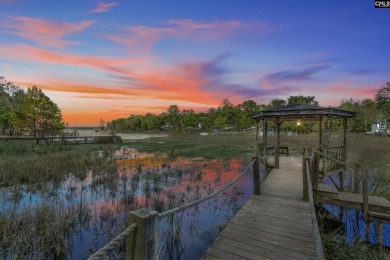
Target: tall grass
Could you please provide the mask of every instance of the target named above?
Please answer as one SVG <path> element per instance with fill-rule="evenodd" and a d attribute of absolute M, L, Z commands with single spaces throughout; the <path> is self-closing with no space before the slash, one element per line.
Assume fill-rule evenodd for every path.
<path fill-rule="evenodd" d="M 48 182 L 55 183 L 60 183 L 71 174 L 81 180 L 85 178 L 88 170 L 100 171 L 104 171 L 116 164 L 105 159 L 107 158 L 99 157 L 97 151 L 100 146 L 93 145 L 74 147 L 55 144 L 51 145 L 37 145 L 31 142 L 20 141 L 18 142 L 6 142 L 0 143 L 0 187 L 11 187 L 19 185 L 43 185 Z"/>

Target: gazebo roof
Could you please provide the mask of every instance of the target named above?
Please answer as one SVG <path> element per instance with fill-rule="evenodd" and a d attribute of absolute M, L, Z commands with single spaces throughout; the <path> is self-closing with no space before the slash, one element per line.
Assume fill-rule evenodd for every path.
<path fill-rule="evenodd" d="M 299 104 L 293 104 L 285 106 L 271 109 L 262 111 L 251 115 L 251 119 L 257 120 L 267 118 L 271 118 L 280 119 L 286 121 L 292 121 L 300 119 L 309 121 L 314 120 L 318 120 L 322 116 L 330 116 L 342 118 L 346 118 L 355 117 L 356 112 L 349 111 L 331 107 L 325 107 L 309 105 Z"/>

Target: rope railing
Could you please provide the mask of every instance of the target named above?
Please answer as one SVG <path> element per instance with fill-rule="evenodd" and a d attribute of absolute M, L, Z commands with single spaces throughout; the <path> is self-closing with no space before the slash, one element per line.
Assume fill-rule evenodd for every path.
<path fill-rule="evenodd" d="M 128 235 L 135 231 L 137 228 L 137 223 L 134 223 L 131 225 L 125 230 L 96 252 L 87 259 L 90 260 L 94 260 L 101 259 L 105 256 L 112 250 L 117 247 L 126 239 Z"/>
<path fill-rule="evenodd" d="M 324 252 L 318 225 L 315 208 L 314 204 L 314 200 L 311 177 L 309 161 L 307 160 L 306 161 L 306 173 L 307 185 L 309 202 L 311 213 L 311 219 L 313 227 L 313 233 L 315 241 L 315 245 L 317 257 L 317 259 L 321 260 L 325 260 Z M 304 157 L 311 160 L 314 156 L 314 153 L 309 157 Z"/>
<path fill-rule="evenodd" d="M 350 168 L 354 170 L 358 170 L 358 168 L 352 165 L 348 164 L 345 162 L 335 159 L 325 155 L 326 154 L 320 153 L 321 156 L 329 160 L 331 160 L 340 164 L 346 167 Z"/>
<path fill-rule="evenodd" d="M 255 161 L 256 160 L 252 160 L 252 161 L 243 172 L 228 184 L 219 190 L 206 196 L 202 198 L 185 205 L 169 210 L 166 211 L 158 214 L 158 218 L 163 218 L 167 216 L 171 215 L 186 209 L 197 205 L 219 194 L 227 189 L 239 180 L 242 176 L 246 174 Z"/>
<path fill-rule="evenodd" d="M 169 216 L 186 209 L 197 205 L 221 193 L 230 187 L 239 180 L 242 176 L 246 174 L 248 170 L 252 167 L 256 160 L 252 160 L 252 162 L 246 167 L 242 173 L 229 183 L 222 188 L 215 192 L 210 194 L 203 198 L 197 200 L 190 203 L 158 214 L 156 213 L 156 218 L 160 219 Z M 137 229 L 138 225 L 136 222 L 131 225 L 125 230 L 112 240 L 88 258 L 88 260 L 93 260 L 102 259 L 112 250 L 117 247 L 133 232 Z"/>

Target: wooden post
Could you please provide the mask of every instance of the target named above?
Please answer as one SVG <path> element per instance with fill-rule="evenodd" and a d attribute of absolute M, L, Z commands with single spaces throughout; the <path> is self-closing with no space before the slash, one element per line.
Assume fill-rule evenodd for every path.
<path fill-rule="evenodd" d="M 340 187 L 340 191 L 343 192 L 344 190 L 344 171 L 340 171 L 339 174 Z"/>
<path fill-rule="evenodd" d="M 275 151 L 275 168 L 277 168 L 278 170 L 279 166 L 279 158 L 280 154 L 278 153 L 280 153 L 279 149 L 279 145 L 277 145 Z"/>
<path fill-rule="evenodd" d="M 359 193 L 359 167 L 360 169 L 359 165 L 356 165 L 356 168 L 354 172 L 354 182 L 353 180 L 354 186 L 353 193 Z"/>
<path fill-rule="evenodd" d="M 136 231 L 132 232 L 127 238 L 127 260 L 140 259 L 155 259 L 156 255 L 156 242 L 154 238 L 155 232 L 156 219 L 158 212 L 143 208 L 130 212 L 129 220 L 128 224 L 130 225 L 136 222 L 138 225 Z"/>
<path fill-rule="evenodd" d="M 262 143 L 261 143 L 257 141 L 255 143 L 255 147 L 256 155 L 258 156 L 262 156 L 263 152 L 263 150 Z"/>
<path fill-rule="evenodd" d="M 267 150 L 268 146 L 267 141 L 268 122 L 266 117 L 263 122 L 263 145 L 264 153 L 262 154 L 267 155 L 268 153 L 268 148 Z"/>
<path fill-rule="evenodd" d="M 319 173 L 320 157 L 320 153 L 321 152 L 318 151 L 314 152 L 313 170 L 313 181 L 312 179 L 313 185 L 313 198 L 315 203 L 317 199 L 317 195 L 318 179 Z"/>
<path fill-rule="evenodd" d="M 366 221 L 366 225 L 365 236 L 365 241 L 368 242 L 369 242 L 370 234 L 370 222 L 368 221 Z"/>
<path fill-rule="evenodd" d="M 254 191 L 254 195 L 260 195 L 261 191 L 260 182 L 259 162 L 259 158 L 257 157 L 253 157 L 252 160 L 255 160 L 253 164 L 253 179 Z"/>
<path fill-rule="evenodd" d="M 280 126 L 283 122 L 284 121 L 280 122 L 278 117 L 277 120 L 275 122 L 277 126 L 277 147 L 275 151 L 275 168 L 279 168 L 279 164 L 280 150 L 279 151 L 280 143 Z"/>
<path fill-rule="evenodd" d="M 378 224 L 378 244 L 381 245 L 383 244 L 383 224 L 384 223 L 380 222 Z"/>
<path fill-rule="evenodd" d="M 343 141 L 344 149 L 346 149 L 347 143 L 347 128 L 348 130 L 347 122 L 347 118 L 343 118 L 343 131 L 344 129 L 343 133 L 344 131 L 343 137 Z M 345 161 L 345 155 L 346 155 L 344 152 L 344 163 Z"/>
<path fill-rule="evenodd" d="M 306 158 L 304 153 L 303 160 L 303 201 L 309 201 L 308 195 L 307 178 L 307 166 L 306 162 L 310 160 Z"/>
<path fill-rule="evenodd" d="M 258 141 L 259 131 L 259 120 L 256 120 L 256 134 L 255 141 L 257 142 Z"/>
<path fill-rule="evenodd" d="M 362 176 L 363 184 L 362 182 L 363 196 L 363 209 L 364 219 L 365 221 L 369 221 L 369 217 L 368 213 L 369 209 L 368 198 L 368 184 L 367 175 L 367 171 L 364 167 L 363 169 L 362 172 Z"/>
<path fill-rule="evenodd" d="M 319 125 L 319 147 L 323 146 L 322 145 L 322 116 L 320 116 Z"/>

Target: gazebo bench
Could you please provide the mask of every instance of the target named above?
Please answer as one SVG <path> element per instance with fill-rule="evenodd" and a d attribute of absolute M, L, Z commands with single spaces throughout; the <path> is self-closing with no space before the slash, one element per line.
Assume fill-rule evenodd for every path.
<path fill-rule="evenodd" d="M 289 147 L 287 146 L 279 146 L 279 154 L 287 154 L 285 155 L 289 156 Z M 267 147 L 267 153 L 270 153 L 274 148 L 275 147 Z"/>

